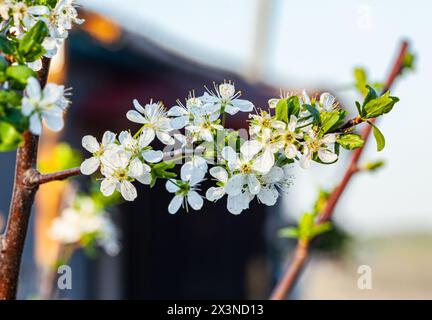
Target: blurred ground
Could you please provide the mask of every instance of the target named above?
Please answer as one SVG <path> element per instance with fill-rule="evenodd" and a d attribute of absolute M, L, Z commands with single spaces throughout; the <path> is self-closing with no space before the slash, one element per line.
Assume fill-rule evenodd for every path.
<path fill-rule="evenodd" d="M 315 256 L 307 268 L 300 281 L 302 286 L 299 298 L 310 299 L 432 299 L 432 277 L 430 273 L 432 269 L 432 256 L 430 250 L 432 243 L 432 236 L 417 236 L 404 235 L 387 238 L 377 238 L 365 240 L 355 240 L 345 256 L 336 259 L 325 256 Z M 360 265 L 369 265 L 372 270 L 372 289 L 360 290 L 357 286 L 357 282 L 360 275 L 356 271 Z"/>

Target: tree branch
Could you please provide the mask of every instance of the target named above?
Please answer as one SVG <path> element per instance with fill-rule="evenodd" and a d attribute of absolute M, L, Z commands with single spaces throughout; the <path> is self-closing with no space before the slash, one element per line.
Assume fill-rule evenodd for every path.
<path fill-rule="evenodd" d="M 353 152 L 348 166 L 340 182 L 330 195 L 323 210 L 319 214 L 317 218 L 317 223 L 322 223 L 328 221 L 331 217 L 336 206 L 340 198 L 354 174 L 358 172 L 358 163 L 371 132 L 371 126 L 368 125 L 363 128 L 362 137 L 366 143 L 361 148 L 357 149 Z M 302 270 L 307 260 L 309 249 L 309 243 L 305 244 L 303 240 L 298 240 L 294 256 L 292 262 L 288 267 L 283 276 L 275 288 L 270 298 L 273 300 L 282 300 L 286 298 L 292 289 Z M 397 58 L 383 88 L 382 93 L 384 93 L 390 89 L 403 67 L 403 60 L 408 48 L 408 42 L 404 41 L 401 45 Z M 375 122 L 376 118 L 371 120 Z"/>
<path fill-rule="evenodd" d="M 34 170 L 36 163 L 38 143 L 38 137 L 27 131 L 23 135 L 23 145 L 18 148 L 17 152 L 14 184 L 7 225 L 5 233 L 3 237 L 3 244 L 0 253 L 0 300 L 9 299 L 15 299 L 16 295 L 22 254 L 24 246 L 31 210 L 38 185 L 34 184 L 28 183 L 29 174 Z M 48 76 L 50 59 L 44 58 L 42 60 L 43 66 L 38 75 L 42 87 L 45 86 Z"/>
<path fill-rule="evenodd" d="M 34 175 L 29 179 L 29 183 L 39 185 L 54 181 L 58 181 L 66 179 L 80 174 L 81 173 L 80 168 L 81 167 L 77 167 L 69 169 L 68 169 L 56 172 L 46 174 L 42 174 L 35 170 L 36 171 Z"/>

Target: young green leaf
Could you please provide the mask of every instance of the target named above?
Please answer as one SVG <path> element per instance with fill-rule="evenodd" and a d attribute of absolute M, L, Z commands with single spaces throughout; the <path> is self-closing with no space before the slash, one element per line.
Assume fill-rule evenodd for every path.
<path fill-rule="evenodd" d="M 33 61 L 37 59 L 44 54 L 45 51 L 42 45 L 42 43 L 48 34 L 48 29 L 45 23 L 41 20 L 39 20 L 25 35 L 20 41 L 18 48 L 18 52 L 28 61 Z"/>
<path fill-rule="evenodd" d="M 351 150 L 362 147 L 364 143 L 364 141 L 360 135 L 356 134 L 342 134 L 337 137 L 337 142 L 344 148 L 348 150 Z"/>
<path fill-rule="evenodd" d="M 379 97 L 372 99 L 371 99 L 366 103 L 363 105 L 363 109 L 364 113 L 363 117 L 368 119 L 371 118 L 375 118 L 386 113 L 390 112 L 395 104 L 400 100 L 396 97 L 389 96 L 389 91 L 386 92 L 386 93 Z"/>
<path fill-rule="evenodd" d="M 319 111 L 314 107 L 310 105 L 306 104 L 303 104 L 303 106 L 312 116 L 315 122 L 319 124 L 321 123 L 321 119 Z"/>
<path fill-rule="evenodd" d="M 327 112 L 323 112 L 320 114 L 321 120 L 321 126 L 322 124 L 321 131 L 322 133 L 332 132 L 338 129 L 344 122 L 344 121 L 346 114 L 346 110 L 334 110 L 332 111 Z"/>
<path fill-rule="evenodd" d="M 37 74 L 33 70 L 28 67 L 24 65 L 15 65 L 13 66 L 9 66 L 6 71 L 6 75 L 12 80 L 12 87 L 16 89 L 24 89 L 26 84 L 29 77 L 37 77 Z"/>
<path fill-rule="evenodd" d="M 377 145 L 377 151 L 382 151 L 385 146 L 385 139 L 383 135 L 376 125 L 373 122 L 369 121 L 368 122 L 373 128 L 373 132 Z"/>
<path fill-rule="evenodd" d="M 279 99 L 279 100 L 276 106 L 276 119 L 281 121 L 288 122 L 288 104 L 287 99 Z"/>
<path fill-rule="evenodd" d="M 362 96 L 366 96 L 368 92 L 368 90 L 366 86 L 367 84 L 367 74 L 364 68 L 358 67 L 354 69 L 354 71 L 355 85 L 357 89 L 362 95 Z"/>
<path fill-rule="evenodd" d="M 14 126 L 6 122 L 0 122 L 0 152 L 8 151 L 16 149 L 21 143 L 23 141 L 22 136 L 22 134 L 17 131 L 14 127 Z"/>
<path fill-rule="evenodd" d="M 300 101 L 298 97 L 296 96 L 292 96 L 287 99 L 288 111 L 288 119 L 293 115 L 298 116 L 300 111 Z"/>

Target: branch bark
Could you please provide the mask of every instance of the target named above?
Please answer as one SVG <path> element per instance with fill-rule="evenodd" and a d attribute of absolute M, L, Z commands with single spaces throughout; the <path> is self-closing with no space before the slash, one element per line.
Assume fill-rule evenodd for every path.
<path fill-rule="evenodd" d="M 0 300 L 9 299 L 16 299 L 16 294 L 20 268 L 21 258 L 24 246 L 28 224 L 35 194 L 38 188 L 38 184 L 29 183 L 29 176 L 36 165 L 38 142 L 38 137 L 27 131 L 23 133 L 23 145 L 19 147 L 17 151 L 14 184 L 7 225 L 5 233 L 2 237 L 2 244 L 0 252 Z M 43 67 L 38 75 L 42 87 L 46 84 L 48 76 L 50 60 L 44 57 L 43 62 Z"/>
<path fill-rule="evenodd" d="M 362 137 L 366 143 L 360 148 L 355 150 L 352 154 L 351 159 L 340 182 L 330 195 L 324 208 L 317 218 L 317 223 L 322 223 L 328 221 L 331 217 L 340 198 L 346 189 L 351 179 L 358 171 L 358 163 L 371 132 L 371 126 L 368 125 L 363 128 Z M 293 259 L 279 282 L 276 286 L 270 298 L 272 300 L 281 300 L 286 299 L 304 267 L 309 253 L 309 243 L 305 244 L 303 240 L 298 240 Z M 401 44 L 397 58 L 394 63 L 390 73 L 385 83 L 382 93 L 384 93 L 390 89 L 403 67 L 403 60 L 408 48 L 408 42 L 405 41 Z M 375 122 L 376 118 L 371 121 Z"/>
<path fill-rule="evenodd" d="M 74 167 L 76 168 L 67 169 L 62 171 L 54 172 L 55 173 L 42 174 L 35 170 L 35 174 L 30 178 L 30 183 L 39 185 L 54 181 L 58 181 L 66 179 L 80 174 L 81 173 L 80 168 L 81 167 Z"/>

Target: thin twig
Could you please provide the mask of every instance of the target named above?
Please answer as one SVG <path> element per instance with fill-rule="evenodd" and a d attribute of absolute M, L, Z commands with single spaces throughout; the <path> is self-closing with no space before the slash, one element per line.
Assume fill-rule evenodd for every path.
<path fill-rule="evenodd" d="M 81 173 L 80 168 L 81 167 L 74 167 L 76 168 L 67 169 L 65 170 L 52 173 L 44 174 L 37 173 L 31 180 L 30 182 L 39 185 L 54 181 L 58 181 L 66 179 L 70 177 L 76 176 L 80 174 Z"/>
<path fill-rule="evenodd" d="M 363 128 L 362 137 L 365 143 L 361 148 L 355 150 L 352 155 L 351 159 L 341 181 L 330 195 L 323 210 L 320 213 L 317 218 L 317 223 L 322 223 L 330 219 L 337 204 L 340 198 L 354 174 L 358 172 L 358 163 L 371 132 L 371 126 L 369 125 Z M 304 245 L 304 241 L 298 240 L 293 259 L 279 282 L 276 286 L 270 298 L 273 300 L 282 300 L 286 298 L 292 289 L 302 270 L 308 257 L 309 249 L 309 244 Z M 383 93 L 389 90 L 400 73 L 403 67 L 403 60 L 408 49 L 408 44 L 405 40 L 401 45 L 399 53 L 382 91 Z M 376 118 L 371 121 L 375 122 Z"/>

